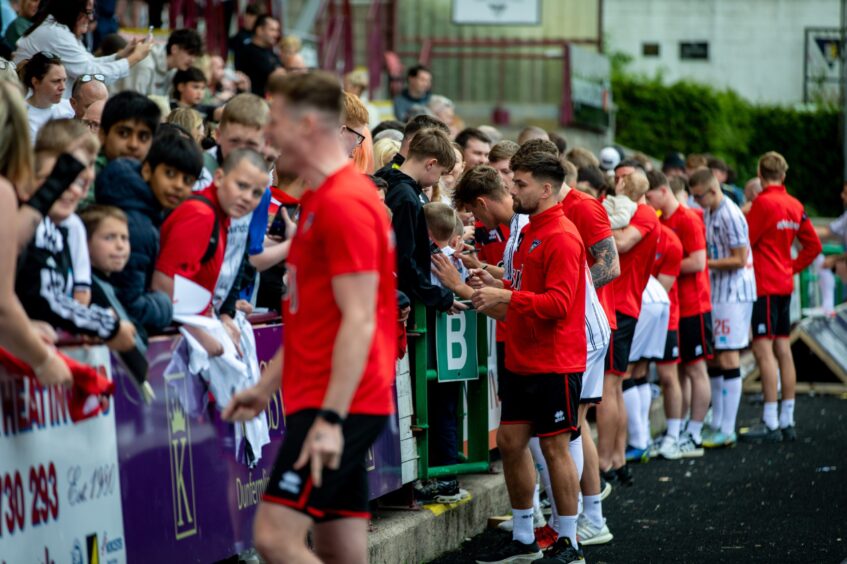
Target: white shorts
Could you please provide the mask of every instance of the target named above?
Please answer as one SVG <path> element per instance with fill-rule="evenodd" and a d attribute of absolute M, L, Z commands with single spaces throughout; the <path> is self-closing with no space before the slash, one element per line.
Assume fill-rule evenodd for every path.
<path fill-rule="evenodd" d="M 670 304 L 662 303 L 642 304 L 642 309 L 637 321 L 628 361 L 632 363 L 647 359 L 664 359 L 670 312 Z"/>
<path fill-rule="evenodd" d="M 609 345 L 607 345 L 596 350 L 587 352 L 586 369 L 583 375 L 581 392 L 579 400 L 581 404 L 595 404 L 600 402 L 602 397 L 605 367 L 605 359 Z"/>
<path fill-rule="evenodd" d="M 740 302 L 736 303 L 712 303 L 714 350 L 741 350 L 746 348 L 750 341 L 750 332 L 753 302 Z"/>

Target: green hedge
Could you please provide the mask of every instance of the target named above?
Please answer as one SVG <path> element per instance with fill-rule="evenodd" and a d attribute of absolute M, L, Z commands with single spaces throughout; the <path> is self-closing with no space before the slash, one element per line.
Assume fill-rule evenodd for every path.
<path fill-rule="evenodd" d="M 614 72 L 613 92 L 617 110 L 616 141 L 660 158 L 672 151 L 687 153 L 709 153 L 724 159 L 737 173 L 739 186 L 756 173 L 757 158 L 766 151 L 775 150 L 784 155 L 790 166 L 786 182 L 790 191 L 804 202 L 811 214 L 834 216 L 840 214 L 842 207 L 839 195 L 842 187 L 843 156 L 839 132 L 840 113 L 830 107 L 809 111 L 773 106 L 754 105 L 730 90 L 720 91 L 707 85 L 686 81 L 665 86 L 661 77 L 647 78 Z"/>

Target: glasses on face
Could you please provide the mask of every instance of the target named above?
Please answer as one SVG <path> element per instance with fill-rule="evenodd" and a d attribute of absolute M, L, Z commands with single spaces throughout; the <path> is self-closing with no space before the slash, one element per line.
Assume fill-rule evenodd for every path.
<path fill-rule="evenodd" d="M 342 127 L 347 131 L 353 134 L 356 138 L 356 146 L 360 146 L 364 141 L 365 140 L 365 136 L 351 128 L 345 125 Z"/>
<path fill-rule="evenodd" d="M 87 9 L 82 12 L 88 19 L 92 21 L 95 19 L 96 11 L 93 9 Z"/>
<path fill-rule="evenodd" d="M 9 69 L 13 70 L 13 71 L 17 69 L 17 65 L 14 62 L 10 61 L 0 60 L 0 70 L 4 70 Z"/>
<path fill-rule="evenodd" d="M 706 191 L 702 193 L 695 193 L 691 192 L 691 196 L 693 197 L 695 201 L 699 202 L 701 201 L 708 195 L 709 191 Z"/>
<path fill-rule="evenodd" d="M 105 75 L 97 73 L 99 74 L 86 74 L 82 75 L 79 79 L 80 84 L 84 84 L 90 82 L 94 80 L 105 83 Z"/>
<path fill-rule="evenodd" d="M 50 51 L 41 51 L 35 54 L 37 56 L 39 55 L 51 60 L 59 60 L 59 57 L 55 54 Z"/>

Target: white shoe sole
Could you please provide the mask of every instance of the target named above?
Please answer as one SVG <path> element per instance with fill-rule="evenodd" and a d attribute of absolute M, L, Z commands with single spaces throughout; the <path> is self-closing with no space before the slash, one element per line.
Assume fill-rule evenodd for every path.
<path fill-rule="evenodd" d="M 704 456 L 704 452 L 703 448 L 699 448 L 694 450 L 688 451 L 680 451 L 680 458 L 698 458 Z"/>
<path fill-rule="evenodd" d="M 588 546 L 605 544 L 609 542 L 614 538 L 608 529 L 606 531 L 602 531 L 598 534 L 593 537 L 589 538 L 583 538 L 578 536 L 578 542 L 580 546 Z"/>
<path fill-rule="evenodd" d="M 606 499 L 611 493 L 613 489 L 612 485 L 610 483 L 606 482 L 605 487 L 600 493 L 600 500 L 602 501 Z"/>
<path fill-rule="evenodd" d="M 466 490 L 460 489 L 458 494 L 450 496 L 435 496 L 433 500 L 437 503 L 445 504 L 454 503 L 461 501 L 468 498 L 470 496 Z"/>
<path fill-rule="evenodd" d="M 674 451 L 666 452 L 659 451 L 658 456 L 666 460 L 678 460 L 682 457 L 682 453 L 678 449 Z"/>
<path fill-rule="evenodd" d="M 477 560 L 476 564 L 507 564 L 512 563 L 516 564 L 523 563 L 529 564 L 544 557 L 542 550 L 537 552 L 538 553 L 513 556 L 502 560 L 492 561 L 485 561 Z"/>

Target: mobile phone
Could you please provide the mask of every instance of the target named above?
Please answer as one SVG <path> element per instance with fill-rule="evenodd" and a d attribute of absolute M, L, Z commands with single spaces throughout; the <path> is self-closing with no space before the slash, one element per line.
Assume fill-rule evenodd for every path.
<path fill-rule="evenodd" d="M 289 216 L 292 220 L 296 221 L 298 206 L 294 205 L 280 205 L 267 232 L 269 236 L 279 237 L 284 239 L 286 236 L 286 224 L 282 216 L 282 210 L 284 209 L 288 212 Z"/>

